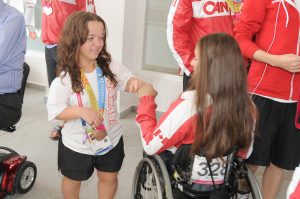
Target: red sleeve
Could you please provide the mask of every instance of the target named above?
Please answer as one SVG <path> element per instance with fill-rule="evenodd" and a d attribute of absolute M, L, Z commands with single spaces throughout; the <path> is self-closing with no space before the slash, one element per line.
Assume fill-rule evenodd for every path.
<path fill-rule="evenodd" d="M 144 96 L 140 98 L 139 106 L 138 104 L 137 111 L 136 122 L 140 125 L 142 136 L 143 139 L 148 141 L 153 139 L 153 132 L 157 124 L 156 114 L 155 112 L 157 105 L 156 105 L 154 100 L 155 100 L 153 96 Z"/>
<path fill-rule="evenodd" d="M 261 26 L 265 19 L 266 5 L 266 0 L 245 0 L 243 5 L 242 7 L 241 14 L 239 20 L 234 29 L 234 33 L 235 37 L 239 44 L 243 55 L 251 59 L 253 58 L 253 54 L 258 50 L 260 49 L 253 41 L 253 36 L 260 30 Z"/>
<path fill-rule="evenodd" d="M 86 0 L 77 0 L 77 4 L 78 10 L 82 11 L 86 11 Z"/>
<path fill-rule="evenodd" d="M 191 24 L 193 13 L 192 7 L 191 0 L 174 0 L 172 4 L 168 15 L 167 34 L 167 38 L 170 49 L 175 59 L 178 63 L 181 69 L 185 70 L 186 67 L 191 73 L 193 69 L 190 64 L 190 63 L 194 57 L 194 46 L 192 43 L 190 35 L 191 29 Z"/>
<path fill-rule="evenodd" d="M 145 152 L 150 155 L 156 154 L 175 146 L 176 147 L 180 146 L 181 143 L 188 141 L 191 143 L 193 142 L 193 137 L 188 134 L 192 132 L 194 115 L 190 110 L 189 104 L 181 103 L 185 101 L 180 99 L 179 99 L 172 103 L 168 110 L 162 115 L 161 119 L 157 122 L 155 111 L 156 105 L 154 101 L 154 97 L 150 96 L 145 96 L 140 98 L 140 101 L 137 110 L 137 114 L 136 121 L 140 128 L 143 146 Z"/>

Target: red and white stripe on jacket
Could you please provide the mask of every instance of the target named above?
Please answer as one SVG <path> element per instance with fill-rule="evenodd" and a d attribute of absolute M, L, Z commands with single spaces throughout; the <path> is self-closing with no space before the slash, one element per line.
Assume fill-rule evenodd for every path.
<path fill-rule="evenodd" d="M 196 129 L 197 119 L 195 103 L 195 91 L 187 91 L 182 93 L 180 97 L 176 101 L 172 103 L 168 110 L 163 115 L 157 123 L 157 121 L 155 112 L 156 106 L 153 96 L 147 96 L 141 97 L 137 110 L 136 122 L 140 128 L 141 137 L 144 150 L 148 155 L 158 154 L 166 150 L 168 150 L 175 154 L 177 148 L 184 144 L 192 144 L 194 141 L 194 134 Z M 251 147 L 247 150 L 239 152 L 239 156 L 243 158 L 248 158 L 252 151 L 252 144 Z"/>
<path fill-rule="evenodd" d="M 300 23 L 299 12 L 295 3 L 295 0 L 244 0 L 243 6 L 239 20 L 234 29 L 235 36 L 241 48 L 243 55 L 251 59 L 253 59 L 253 54 L 260 49 L 274 55 L 291 54 L 299 55 L 299 31 Z M 291 73 L 275 66 L 268 65 L 264 63 L 254 60 L 252 62 L 248 76 L 249 88 L 249 92 L 272 98 L 295 101 L 299 99 L 300 93 L 300 73 Z M 255 42 L 253 42 L 253 37 L 255 34 Z"/>
<path fill-rule="evenodd" d="M 150 155 L 156 154 L 164 151 L 168 149 L 175 153 L 176 149 L 183 144 L 192 144 L 194 139 L 195 126 L 196 122 L 196 113 L 194 105 L 194 95 L 195 93 L 191 91 L 187 91 L 182 94 L 179 99 L 172 103 L 167 112 L 163 114 L 158 123 L 157 121 L 155 112 L 156 106 L 154 101 L 154 97 L 150 96 L 145 96 L 141 98 L 138 106 L 137 111 L 136 121 L 140 128 L 141 135 L 142 139 L 143 147 L 146 153 Z"/>
<path fill-rule="evenodd" d="M 52 45 L 57 44 L 59 39 L 60 33 L 63 28 L 63 26 L 68 16 L 74 12 L 79 11 L 89 11 L 88 7 L 90 7 L 94 8 L 94 13 L 95 11 L 94 4 L 94 0 L 42 0 L 42 6 L 45 7 L 50 3 L 47 2 L 51 2 L 52 13 L 50 15 L 46 15 L 43 10 L 42 17 L 42 40 L 44 44 Z"/>
<path fill-rule="evenodd" d="M 233 35 L 233 20 L 230 9 L 228 5 L 225 0 L 173 0 L 169 12 L 168 16 L 167 29 L 167 39 L 169 47 L 174 57 L 182 71 L 189 75 L 193 70 L 190 63 L 194 57 L 194 51 L 196 43 L 200 38 L 207 34 L 219 32 L 224 32 Z"/>
<path fill-rule="evenodd" d="M 292 180 L 288 188 L 287 193 L 287 199 L 299 199 L 300 197 L 300 165 L 295 169 L 294 174 L 292 178 Z"/>

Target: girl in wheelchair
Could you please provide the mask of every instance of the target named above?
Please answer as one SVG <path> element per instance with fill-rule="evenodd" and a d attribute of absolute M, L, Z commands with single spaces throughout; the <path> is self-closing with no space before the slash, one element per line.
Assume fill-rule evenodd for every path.
<path fill-rule="evenodd" d="M 191 157 L 195 157 L 192 164 L 193 170 L 190 176 L 193 184 L 205 184 L 215 188 L 219 184 L 224 183 L 224 165 L 228 160 L 226 156 L 234 147 L 238 147 L 238 157 L 247 158 L 250 154 L 252 149 L 253 135 L 256 118 L 256 109 L 252 101 L 247 92 L 247 75 L 240 49 L 234 38 L 224 33 L 218 33 L 205 36 L 197 43 L 195 50 L 195 57 L 191 64 L 194 68 L 190 85 L 188 90 L 182 93 L 176 101 L 175 101 L 157 122 L 155 111 L 156 107 L 155 100 L 157 93 L 151 85 L 147 84 L 141 87 L 138 91 L 138 95 L 140 98 L 137 113 L 136 121 L 140 128 L 141 136 L 144 150 L 148 155 L 159 154 L 163 152 L 174 154 L 182 145 L 191 144 L 188 155 Z M 175 189 L 173 194 L 175 198 L 191 198 Z M 240 198 L 247 197 L 240 195 Z"/>

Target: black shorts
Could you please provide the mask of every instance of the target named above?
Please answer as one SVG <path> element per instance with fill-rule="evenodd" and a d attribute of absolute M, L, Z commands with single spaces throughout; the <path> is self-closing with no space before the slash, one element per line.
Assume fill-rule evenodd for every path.
<path fill-rule="evenodd" d="M 98 156 L 82 154 L 74 151 L 64 146 L 60 138 L 59 142 L 58 155 L 58 167 L 61 172 L 64 176 L 77 181 L 81 181 L 89 179 L 93 172 L 95 167 L 98 171 L 107 172 L 118 172 L 121 168 L 124 157 L 124 149 L 123 138 L 121 137 L 118 144 L 114 148 L 104 155 Z"/>
<path fill-rule="evenodd" d="M 289 170 L 293 170 L 299 165 L 300 161 L 300 130 L 295 127 L 295 119 L 297 103 L 283 103 L 274 101 L 257 95 L 253 95 L 253 100 L 255 103 L 259 112 L 259 119 L 257 129 L 257 134 L 254 141 L 253 151 L 250 157 L 247 161 L 250 164 L 263 166 L 267 166 L 271 163 L 283 169 Z"/>

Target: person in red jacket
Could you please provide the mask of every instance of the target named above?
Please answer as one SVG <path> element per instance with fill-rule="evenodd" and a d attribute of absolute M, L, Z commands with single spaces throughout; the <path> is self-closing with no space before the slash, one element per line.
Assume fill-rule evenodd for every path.
<path fill-rule="evenodd" d="M 245 0 L 242 9 L 239 20 L 234 29 L 235 36 L 241 48 L 243 55 L 252 60 L 248 76 L 249 92 L 257 106 L 260 114 L 259 127 L 259 135 L 255 137 L 254 146 L 254 150 L 248 161 L 254 171 L 257 169 L 257 165 L 266 166 L 263 177 L 262 186 L 263 195 L 265 199 L 274 199 L 277 193 L 283 173 L 283 169 L 290 170 L 294 170 L 300 161 L 300 130 L 295 127 L 295 119 L 297 105 L 300 95 L 300 74 L 299 37 L 300 19 L 298 1 L 294 0 Z"/>
<path fill-rule="evenodd" d="M 205 36 L 198 42 L 195 52 L 195 58 L 192 63 L 195 70 L 189 90 L 183 92 L 177 100 L 173 102 L 169 108 L 157 122 L 155 111 L 156 107 L 155 100 L 156 92 L 151 85 L 148 84 L 141 87 L 138 91 L 138 95 L 140 99 L 137 111 L 136 121 L 139 126 L 144 150 L 149 155 L 157 154 L 168 150 L 174 154 L 179 147 L 184 144 L 193 144 L 192 151 L 194 154 L 198 154 L 201 147 L 205 152 L 205 157 L 210 160 L 216 157 L 224 157 L 222 156 L 236 145 L 241 149 L 240 156 L 244 158 L 248 157 L 251 151 L 253 136 L 253 129 L 255 125 L 256 111 L 255 107 L 250 97 L 247 92 L 247 77 L 246 70 L 243 65 L 243 59 L 238 45 L 232 36 L 224 33 L 218 33 Z"/>
<path fill-rule="evenodd" d="M 293 175 L 292 180 L 288 188 L 287 193 L 287 198 L 285 199 L 299 199 L 300 197 L 300 164 L 295 170 Z"/>
<path fill-rule="evenodd" d="M 94 0 L 42 0 L 42 5 L 43 9 L 42 16 L 42 40 L 45 45 L 45 56 L 47 69 L 48 83 L 49 87 L 56 76 L 57 54 L 57 46 L 61 31 L 66 20 L 68 16 L 74 12 L 78 11 L 82 11 L 95 12 Z M 58 139 L 61 130 L 61 126 L 57 125 L 59 126 L 54 127 L 50 133 L 50 139 Z"/>
<path fill-rule="evenodd" d="M 233 35 L 233 23 L 235 14 L 239 13 L 240 7 L 240 0 L 173 0 L 169 11 L 167 25 L 167 39 L 169 47 L 183 74 L 183 90 L 187 88 L 190 75 L 194 71 L 190 63 L 195 58 L 193 53 L 197 41 L 204 36 L 211 33 L 224 32 Z"/>

